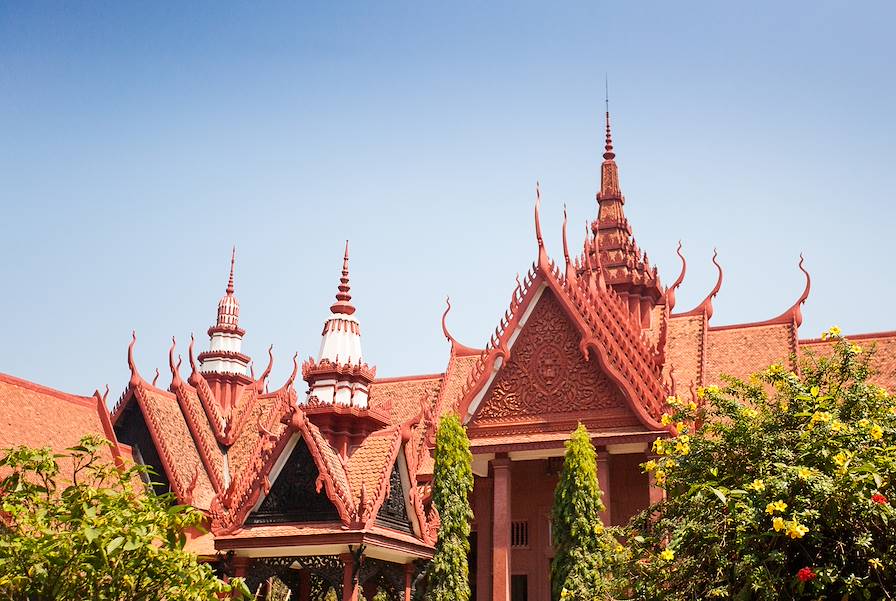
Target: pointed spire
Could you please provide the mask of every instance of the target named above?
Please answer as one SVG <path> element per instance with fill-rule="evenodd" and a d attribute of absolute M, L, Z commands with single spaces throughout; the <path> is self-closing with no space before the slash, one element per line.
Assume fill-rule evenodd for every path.
<path fill-rule="evenodd" d="M 606 126 L 605 141 L 605 152 L 603 155 L 604 160 L 613 160 L 615 157 L 615 153 L 613 149 L 610 116 L 608 106 L 605 113 Z"/>
<path fill-rule="evenodd" d="M 226 290 L 226 295 L 232 295 L 234 291 L 234 278 L 235 256 L 235 244 L 232 248 L 231 264 L 228 283 Z"/>
<path fill-rule="evenodd" d="M 221 328 L 229 330 L 238 330 L 239 308 L 239 303 L 234 294 L 235 248 L 235 244 L 232 249 L 231 263 L 228 281 L 224 296 L 219 300 L 218 307 L 216 324 L 215 328 Z"/>
<path fill-rule="evenodd" d="M 333 313 L 339 313 L 347 315 L 353 314 L 356 310 L 351 303 L 349 276 L 349 243 L 346 239 L 344 256 L 340 282 L 336 296 L 337 302 L 333 304 L 330 308 Z"/>

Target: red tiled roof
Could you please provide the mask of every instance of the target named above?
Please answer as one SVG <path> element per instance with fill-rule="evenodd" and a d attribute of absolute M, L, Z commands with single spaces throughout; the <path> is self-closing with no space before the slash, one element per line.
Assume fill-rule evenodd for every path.
<path fill-rule="evenodd" d="M 130 389 L 140 408 L 158 451 L 173 490 L 182 502 L 191 496 L 193 506 L 202 509 L 209 509 L 215 490 L 178 402 L 174 395 L 141 382 Z"/>
<path fill-rule="evenodd" d="M 866 349 L 874 348 L 874 355 L 871 361 L 871 367 L 874 372 L 871 377 L 872 381 L 885 388 L 891 393 L 896 392 L 896 332 L 884 332 L 850 336 L 846 337 L 851 341 Z M 808 354 L 828 355 L 832 352 L 834 341 L 829 340 L 812 339 L 799 341 L 800 354 L 803 358 Z"/>
<path fill-rule="evenodd" d="M 670 376 L 670 368 L 674 367 L 674 377 L 678 393 L 682 394 L 691 384 L 702 385 L 702 377 L 704 342 L 704 336 L 706 325 L 705 315 L 701 313 L 693 316 L 669 317 L 665 353 L 664 378 L 668 380 Z"/>
<path fill-rule="evenodd" d="M 58 452 L 76 445 L 84 434 L 95 434 L 115 441 L 103 399 L 98 395 L 88 397 L 69 394 L 5 374 L 0 373 L 0 449 L 23 445 L 37 448 L 48 447 Z M 113 452 L 107 447 L 100 452 L 107 459 L 113 459 Z M 121 454 L 122 446 L 116 445 L 115 451 Z M 125 455 L 129 455 L 129 447 Z"/>
<path fill-rule="evenodd" d="M 395 424 L 400 424 L 419 415 L 423 407 L 423 403 L 428 402 L 431 408 L 438 395 L 444 378 L 443 374 L 423 376 L 410 376 L 399 378 L 393 378 L 374 381 L 371 385 L 369 403 L 371 408 L 380 409 L 388 415 L 391 407 L 390 423 Z"/>
<path fill-rule="evenodd" d="M 741 378 L 746 378 L 774 363 L 789 363 L 789 357 L 795 350 L 795 326 L 791 323 L 780 323 L 776 324 L 735 326 L 708 329 L 704 374 L 706 384 L 719 383 L 719 376 L 723 374 Z"/>

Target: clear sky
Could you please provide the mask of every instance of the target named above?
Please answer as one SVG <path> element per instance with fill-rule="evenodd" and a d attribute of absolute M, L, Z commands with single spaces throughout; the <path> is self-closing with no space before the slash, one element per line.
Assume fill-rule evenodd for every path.
<path fill-rule="evenodd" d="M 682 239 L 690 267 L 677 306 L 686 310 L 701 300 L 715 281 L 710 257 L 716 245 L 726 274 L 712 323 L 719 325 L 771 318 L 790 306 L 804 286 L 796 259 L 802 250 L 814 282 L 800 335 L 811 338 L 835 323 L 852 333 L 896 329 L 892 308 L 896 172 L 896 45 L 893 40 L 896 3 L 809 1 L 799 2 L 220 3 L 0 2 L 0 203 L 2 207 L 0 323 L 0 371 L 84 395 L 108 382 L 115 397 L 127 382 L 126 348 L 132 328 L 138 331 L 137 359 L 145 377 L 165 365 L 171 335 L 183 345 L 194 331 L 202 348 L 226 283 L 231 245 L 237 244 L 237 289 L 247 352 L 263 364 L 266 345 L 276 345 L 275 383 L 286 377 L 291 353 L 317 354 L 321 328 L 336 289 L 344 239 L 352 244 L 352 286 L 368 359 L 385 376 L 443 371 L 448 351 L 439 323 L 446 293 L 453 298 L 450 328 L 467 345 L 483 345 L 509 301 L 515 275 L 535 259 L 532 213 L 535 180 L 541 180 L 546 243 L 558 258 L 563 203 L 567 204 L 577 247 L 585 219 L 593 219 L 602 148 L 604 73 L 608 73 L 616 148 L 628 218 L 667 285 L 677 276 L 676 241 Z"/>

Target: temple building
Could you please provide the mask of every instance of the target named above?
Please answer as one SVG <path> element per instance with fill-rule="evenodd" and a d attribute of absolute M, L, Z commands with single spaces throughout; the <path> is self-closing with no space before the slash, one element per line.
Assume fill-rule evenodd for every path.
<path fill-rule="evenodd" d="M 691 398 L 697 387 L 719 382 L 722 374 L 745 377 L 777 361 L 796 369 L 801 355 L 830 353 L 831 341 L 800 338 L 801 308 L 810 295 L 810 278 L 801 258 L 793 273 L 805 280 L 804 292 L 776 317 L 748 324 L 713 325 L 713 300 L 722 286 L 723 269 L 714 255 L 718 281 L 696 307 L 678 310 L 675 296 L 686 275 L 686 262 L 679 245 L 680 271 L 667 286 L 636 241 L 625 208 L 607 112 L 605 145 L 595 212 L 581 245 L 571 246 L 564 216 L 562 256 L 555 262 L 544 243 L 540 221 L 540 192 L 536 188 L 534 261 L 510 293 L 508 307 L 480 348 L 461 344 L 448 330 L 449 303 L 440 324 L 448 342 L 443 373 L 377 379 L 374 349 L 362 348 L 361 319 L 351 292 L 348 242 L 343 255 L 334 302 L 324 323 L 318 354 L 303 361 L 294 356 L 292 373 L 284 383 L 268 381 L 275 355 L 269 348 L 266 368 L 257 376 L 242 346 L 244 336 L 234 280 L 234 262 L 206 342 L 171 342 L 166 376 L 143 377 L 135 358 L 136 334 L 126 350 L 131 377 L 111 408 L 103 394 L 76 397 L 0 373 L 0 448 L 21 444 L 71 446 L 84 433 L 97 432 L 114 442 L 109 454 L 147 464 L 157 472 L 155 487 L 206 513 L 209 533 L 193 533 L 188 545 L 229 575 L 246 577 L 253 591 L 287 586 L 297 601 L 321 600 L 331 587 L 346 601 L 385 590 L 392 600 L 411 601 L 435 545 L 440 521 L 431 501 L 435 431 L 441 416 L 454 411 L 462 417 L 471 441 L 475 479 L 470 563 L 471 581 L 476 601 L 546 601 L 550 598 L 551 504 L 566 440 L 579 421 L 589 428 L 597 452 L 606 524 L 621 524 L 664 494 L 641 469 L 654 439 L 670 435 L 661 418 L 670 394 Z M 876 382 L 892 390 L 896 385 L 896 331 L 849 336 L 875 349 Z"/>

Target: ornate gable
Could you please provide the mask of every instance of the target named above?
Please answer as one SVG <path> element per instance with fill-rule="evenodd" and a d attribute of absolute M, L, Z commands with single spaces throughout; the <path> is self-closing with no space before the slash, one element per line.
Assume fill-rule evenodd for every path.
<path fill-rule="evenodd" d="M 390 474 L 388 495 L 378 511 L 376 520 L 377 524 L 409 533 L 413 533 L 413 529 L 407 509 L 398 461 L 396 460 Z"/>
<path fill-rule="evenodd" d="M 478 430 L 509 425 L 516 426 L 530 424 L 533 430 L 569 430 L 579 420 L 602 429 L 642 425 L 628 407 L 621 391 L 601 370 L 593 355 L 586 361 L 580 349 L 581 335 L 549 288 L 545 288 L 513 346 L 510 358 L 495 377 L 470 422 L 472 436 Z"/>
<path fill-rule="evenodd" d="M 246 524 L 269 524 L 274 523 L 340 521 L 339 513 L 320 483 L 320 473 L 303 437 L 299 437 L 297 443 L 265 498 L 257 509 L 247 517 Z"/>

